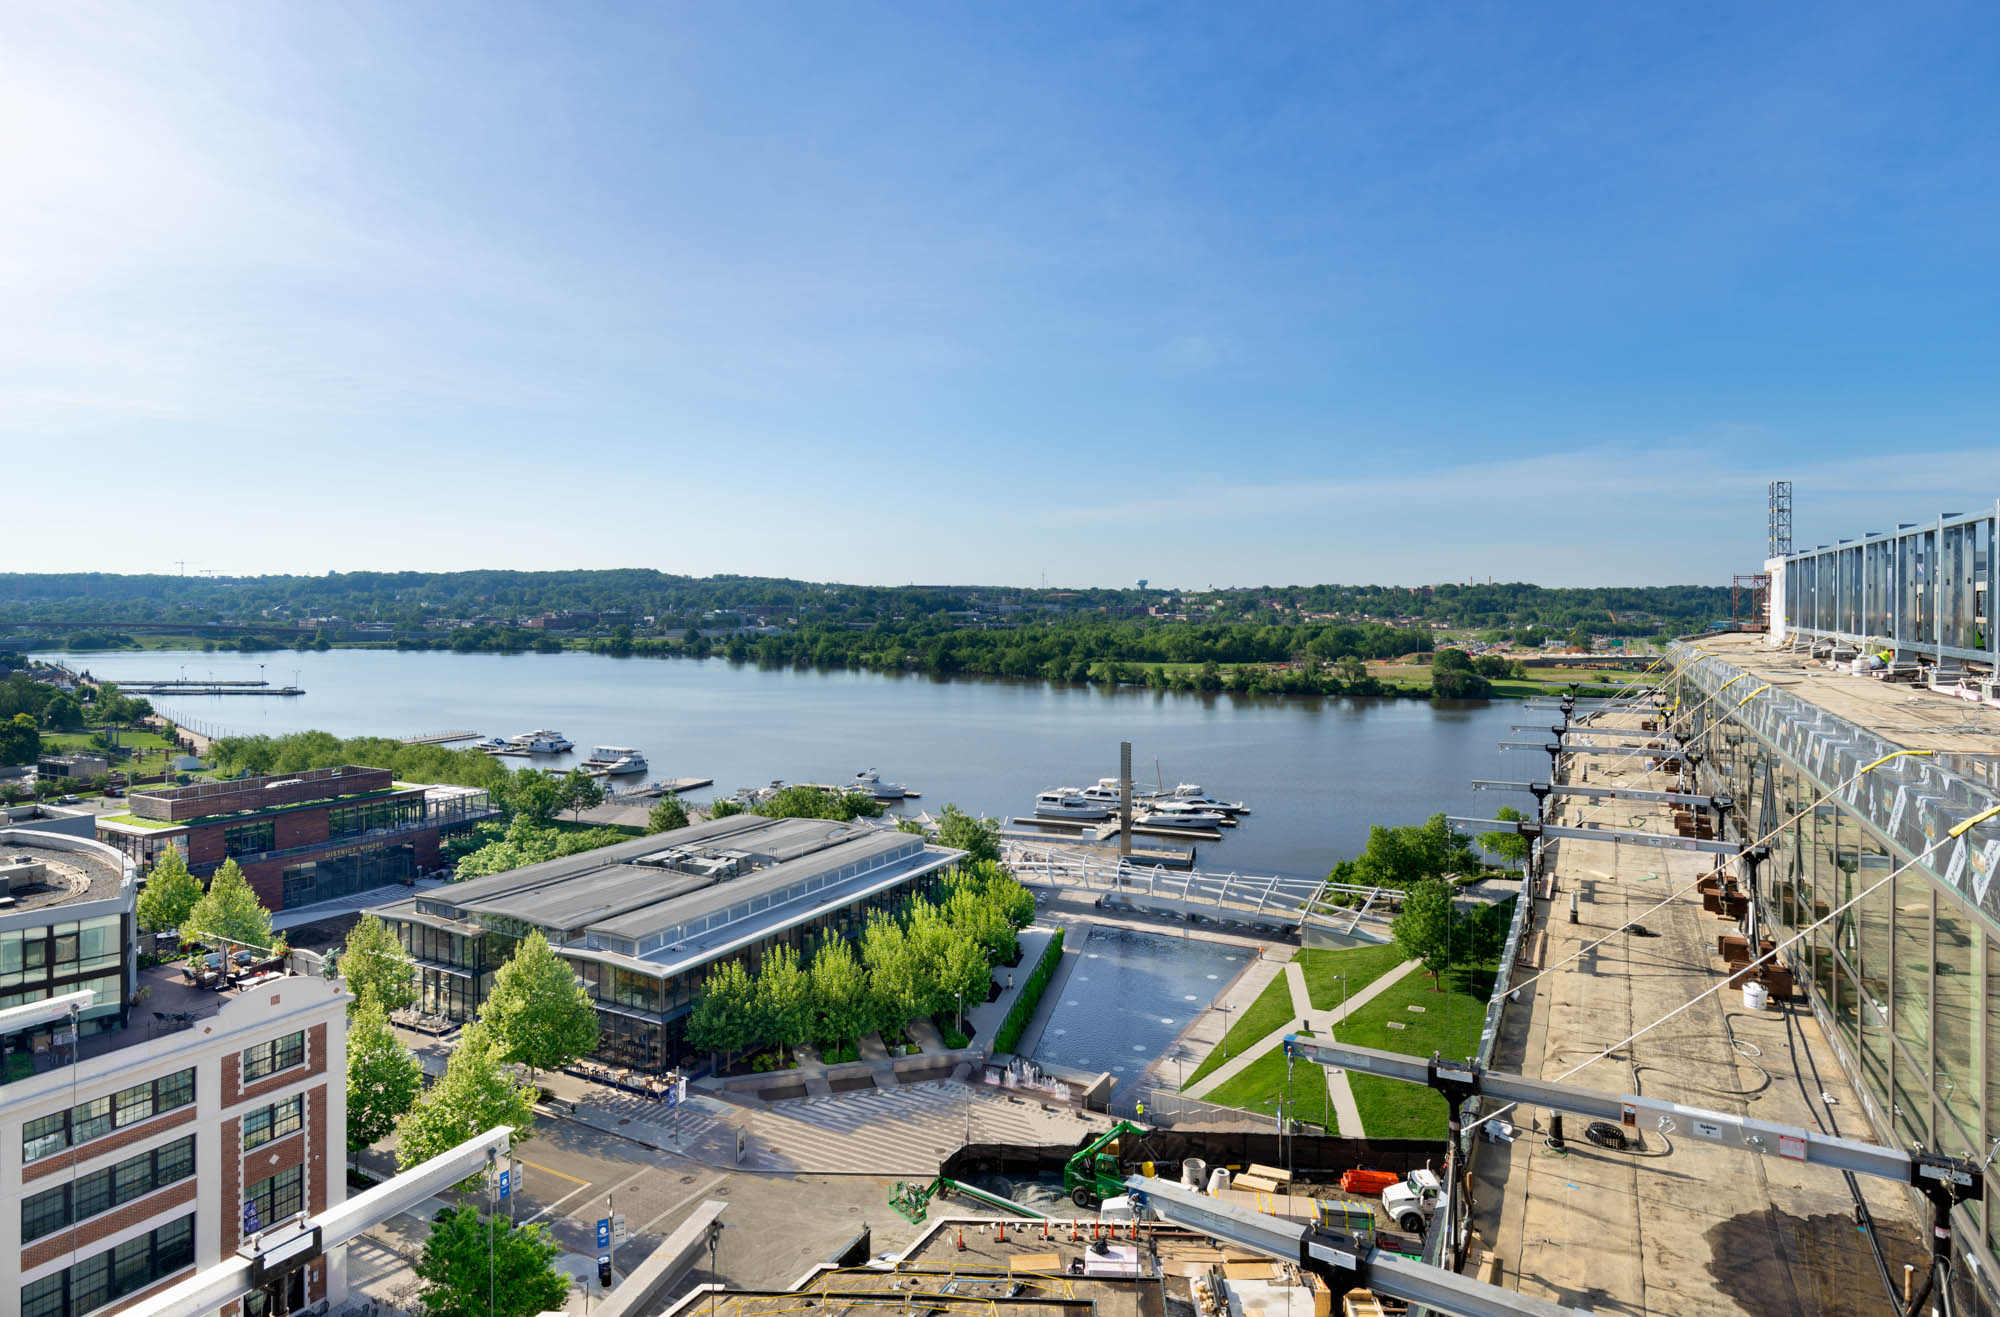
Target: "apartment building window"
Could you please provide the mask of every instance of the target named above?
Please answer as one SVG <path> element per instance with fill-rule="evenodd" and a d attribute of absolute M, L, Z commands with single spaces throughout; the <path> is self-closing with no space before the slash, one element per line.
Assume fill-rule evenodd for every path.
<path fill-rule="evenodd" d="M 194 1072 L 191 1068 L 28 1121 L 23 1125 L 22 1150 L 23 1162 L 33 1162 L 68 1147 L 83 1144 L 117 1128 L 127 1127 L 194 1102 Z"/>
<path fill-rule="evenodd" d="M 242 1145 L 245 1151 L 287 1136 L 301 1128 L 304 1098 L 302 1094 L 286 1099 L 245 1115 L 242 1126 Z"/>
<path fill-rule="evenodd" d="M 21 1239 L 26 1243 L 130 1202 L 193 1175 L 195 1138 L 189 1136 L 77 1178 L 73 1183 L 59 1185 L 23 1199 Z"/>
<path fill-rule="evenodd" d="M 275 1174 L 251 1186 L 244 1196 L 244 1226 L 247 1231 L 251 1218 L 251 1206 L 255 1207 L 257 1228 L 265 1229 L 303 1210 L 303 1167 L 294 1167 Z"/>
<path fill-rule="evenodd" d="M 231 857 L 264 853 L 275 849 L 275 822 L 267 820 L 230 826 L 224 830 L 224 841 L 226 854 Z"/>
<path fill-rule="evenodd" d="M 301 1031 L 251 1046 L 241 1053 L 241 1081 L 248 1083 L 285 1069 L 302 1064 L 305 1058 L 305 1034 Z"/>
<path fill-rule="evenodd" d="M 21 1317 L 80 1317 L 193 1265 L 193 1217 L 192 1213 L 141 1236 L 101 1252 L 66 1269 L 26 1284 L 20 1290 Z"/>

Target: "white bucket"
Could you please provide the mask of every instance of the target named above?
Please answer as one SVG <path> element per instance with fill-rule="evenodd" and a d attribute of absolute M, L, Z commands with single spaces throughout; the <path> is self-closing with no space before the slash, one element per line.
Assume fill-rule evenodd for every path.
<path fill-rule="evenodd" d="M 1199 1158 L 1186 1158 L 1182 1166 L 1181 1182 L 1184 1186 L 1198 1192 L 1202 1189 L 1207 1171 L 1207 1166 L 1204 1160 Z"/>
<path fill-rule="evenodd" d="M 1753 1011 L 1762 1011 L 1767 1007 L 1769 995 L 1768 990 L 1763 983 L 1753 980 L 1742 984 L 1742 996 L 1745 1009 Z"/>

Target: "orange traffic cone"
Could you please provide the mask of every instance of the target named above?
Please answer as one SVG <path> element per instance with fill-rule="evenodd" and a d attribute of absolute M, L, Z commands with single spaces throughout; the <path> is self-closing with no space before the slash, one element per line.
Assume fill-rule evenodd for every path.
<path fill-rule="evenodd" d="M 996 1242 L 1004 1244 L 1006 1242 L 1005 1223 L 1004 1218 L 996 1223 Z"/>
<path fill-rule="evenodd" d="M 1042 1220 L 1042 1238 L 1045 1242 L 1050 1238 L 1049 1221 L 1045 1216 Z"/>
<path fill-rule="evenodd" d="M 1073 1217 L 1070 1223 L 1071 1229 L 1070 1242 L 1075 1243 L 1078 1239 L 1078 1223 Z"/>
<path fill-rule="evenodd" d="M 966 1247 L 963 1234 L 963 1228 L 961 1224 L 957 1229 L 957 1250 L 964 1251 Z"/>

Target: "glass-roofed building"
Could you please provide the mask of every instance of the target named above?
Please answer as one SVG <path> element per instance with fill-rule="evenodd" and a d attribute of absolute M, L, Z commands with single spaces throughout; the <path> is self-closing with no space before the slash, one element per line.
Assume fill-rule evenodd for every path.
<path fill-rule="evenodd" d="M 806 951 L 825 929 L 855 936 L 872 908 L 885 908 L 929 888 L 964 855 L 918 836 L 865 824 L 741 814 L 426 892 L 376 909 L 418 964 L 422 1008 L 454 1020 L 471 1020 L 490 989 L 494 973 L 531 929 L 538 929 L 579 974 L 598 1008 L 601 1060 L 659 1071 L 691 1058 L 684 1041 L 685 1017 L 711 965 L 739 958 L 754 972 L 766 949 L 784 943 Z"/>

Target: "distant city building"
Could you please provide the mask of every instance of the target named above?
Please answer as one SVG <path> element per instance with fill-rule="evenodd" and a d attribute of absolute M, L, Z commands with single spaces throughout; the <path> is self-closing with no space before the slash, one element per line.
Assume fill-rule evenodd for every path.
<path fill-rule="evenodd" d="M 193 872 L 206 877 L 228 859 L 235 859 L 263 903 L 272 910 L 303 906 L 393 884 L 413 882 L 418 874 L 438 866 L 440 836 L 499 814 L 486 792 L 467 787 L 397 784 L 387 769 L 351 766 L 131 792 L 128 812 L 100 816 L 96 835 L 148 869 L 168 847 L 179 851 Z"/>
<path fill-rule="evenodd" d="M 68 755 L 44 756 L 37 763 L 37 775 L 44 779 L 85 780 L 97 774 L 110 772 L 110 762 L 107 756 L 87 753 L 77 753 Z"/>

